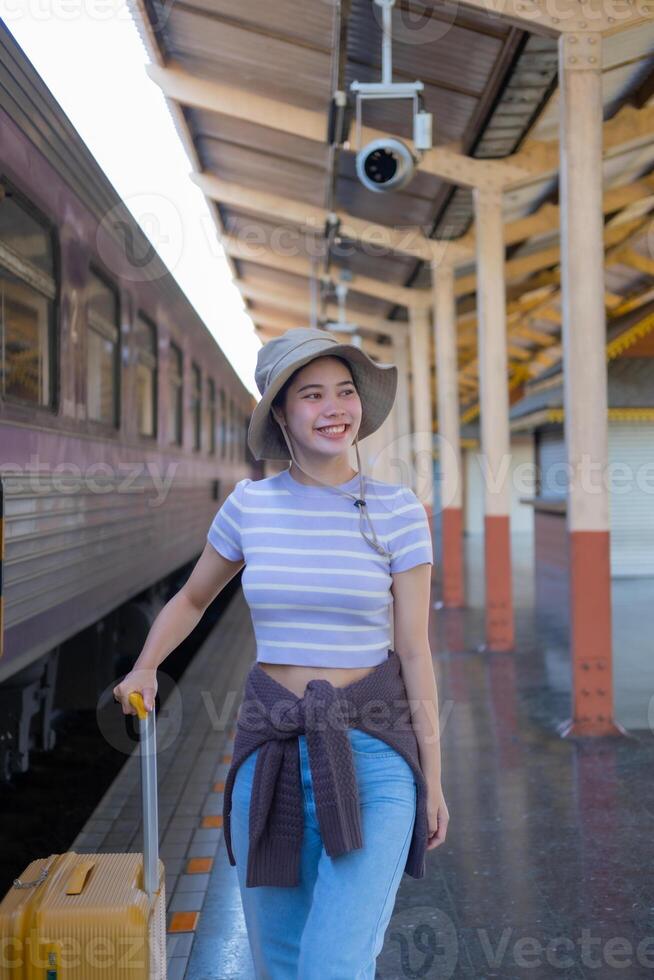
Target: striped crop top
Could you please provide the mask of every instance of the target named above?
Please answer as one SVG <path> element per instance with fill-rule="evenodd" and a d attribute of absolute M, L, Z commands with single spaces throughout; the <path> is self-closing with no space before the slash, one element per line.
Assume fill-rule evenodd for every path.
<path fill-rule="evenodd" d="M 391 619 L 392 575 L 422 563 L 434 564 L 432 542 L 426 510 L 411 488 L 366 478 L 366 501 L 378 538 L 392 558 L 383 558 L 366 543 L 359 530 L 359 512 L 353 500 L 325 487 L 301 484 L 286 470 L 261 480 L 242 479 L 220 506 L 206 538 L 220 554 L 232 561 L 245 560 L 241 584 L 250 610 L 256 641 L 257 661 L 320 667 L 350 667 L 375 666 L 385 661 L 393 642 Z M 359 476 L 339 486 L 358 495 Z M 365 531 L 371 537 L 367 521 Z"/>

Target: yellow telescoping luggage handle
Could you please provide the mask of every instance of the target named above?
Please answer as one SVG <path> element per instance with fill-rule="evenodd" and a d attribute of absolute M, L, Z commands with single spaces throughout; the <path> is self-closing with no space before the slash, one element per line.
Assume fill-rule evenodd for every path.
<path fill-rule="evenodd" d="M 127 696 L 130 703 L 135 709 L 140 720 L 146 719 L 148 713 L 141 693 L 137 691 L 133 691 Z"/>
<path fill-rule="evenodd" d="M 141 767 L 141 786 L 143 821 L 143 853 L 144 887 L 150 898 L 158 891 L 159 881 L 157 776 L 156 761 L 156 741 L 155 710 L 147 711 L 140 691 L 133 691 L 128 696 L 129 703 L 136 709 L 139 720 Z"/>
<path fill-rule="evenodd" d="M 154 755 L 147 756 L 148 751 L 156 746 L 154 727 L 154 711 L 148 713 L 140 692 L 131 692 L 128 697 L 129 702 L 136 709 L 139 720 L 142 751 L 141 758 L 144 842 L 144 887 L 150 896 L 158 890 L 158 848 L 156 759 Z M 66 887 L 66 895 L 81 895 L 91 871 L 97 862 L 93 859 L 88 858 L 75 865 L 69 876 Z M 152 719 L 147 718 L 151 713 Z"/>
<path fill-rule="evenodd" d="M 158 866 L 158 815 L 157 792 L 155 713 L 147 710 L 140 692 L 131 692 L 127 698 L 137 712 L 140 727 L 143 827 L 144 887 L 150 897 L 157 892 L 159 883 Z M 92 859 L 88 858 L 75 865 L 68 878 L 66 888 L 66 895 L 80 895 L 96 862 Z M 14 887 L 21 888 L 35 887 L 47 878 L 51 865 L 43 869 L 37 880 L 26 882 L 16 878 L 13 883 Z"/>

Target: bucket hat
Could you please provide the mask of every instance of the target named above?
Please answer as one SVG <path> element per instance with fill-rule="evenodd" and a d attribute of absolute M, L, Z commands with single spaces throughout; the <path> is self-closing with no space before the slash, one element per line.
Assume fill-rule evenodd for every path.
<path fill-rule="evenodd" d="M 288 330 L 264 344 L 259 350 L 255 372 L 255 381 L 262 397 L 253 411 L 248 428 L 248 445 L 255 459 L 290 460 L 304 473 L 320 484 L 352 499 L 359 512 L 359 528 L 362 535 L 371 547 L 384 557 L 390 557 L 390 553 L 379 543 L 367 509 L 364 478 L 357 441 L 378 430 L 392 409 L 397 389 L 398 371 L 395 364 L 377 364 L 364 351 L 352 344 L 342 343 L 325 331 L 311 327 L 297 327 Z M 339 356 L 348 362 L 362 405 L 361 423 L 354 441 L 358 469 L 360 492 L 358 496 L 321 480 L 304 469 L 296 459 L 286 425 L 272 417 L 271 407 L 274 398 L 295 371 L 320 356 Z M 372 535 L 372 541 L 364 532 L 364 519 L 368 522 Z"/>

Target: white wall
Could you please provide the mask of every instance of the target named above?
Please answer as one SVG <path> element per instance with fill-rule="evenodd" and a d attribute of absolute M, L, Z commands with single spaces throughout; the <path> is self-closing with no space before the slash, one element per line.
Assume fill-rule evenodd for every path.
<path fill-rule="evenodd" d="M 513 438 L 510 445 L 511 457 L 508 474 L 511 485 L 511 500 L 510 519 L 512 532 L 533 531 L 533 507 L 519 503 L 520 496 L 534 496 L 534 445 L 531 436 Z M 484 498 L 484 478 L 480 460 L 481 450 L 477 448 L 463 450 L 464 488 L 464 505 L 465 509 L 464 522 L 465 533 L 478 534 L 483 532 Z"/>

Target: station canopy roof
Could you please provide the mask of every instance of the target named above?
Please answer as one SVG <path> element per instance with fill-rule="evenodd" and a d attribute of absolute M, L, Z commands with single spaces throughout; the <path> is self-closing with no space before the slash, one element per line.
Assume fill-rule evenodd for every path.
<path fill-rule="evenodd" d="M 366 351 L 380 360 L 392 361 L 392 337 L 407 327 L 408 307 L 432 304 L 430 262 L 444 254 L 456 261 L 460 404 L 464 424 L 478 413 L 477 330 L 473 186 L 502 180 L 505 229 L 509 382 L 514 401 L 526 382 L 561 363 L 561 252 L 559 232 L 559 30 L 543 3 L 414 0 L 397 0 L 392 10 L 392 81 L 423 83 L 423 108 L 433 115 L 433 148 L 423 155 L 410 182 L 401 190 L 377 194 L 363 186 L 356 173 L 357 131 L 351 82 L 378 82 L 382 75 L 382 10 L 373 0 L 239 0 L 183 0 L 170 4 L 152 0 L 128 0 L 151 61 L 147 71 L 163 92 L 192 164 L 194 180 L 205 193 L 238 286 L 262 341 L 292 326 L 340 320 L 335 286 L 346 283 L 346 321 L 356 323 Z M 654 18 L 641 4 L 629 6 L 631 21 L 602 21 L 601 56 L 604 109 L 604 234 L 607 328 L 654 300 Z M 378 136 L 396 136 L 412 146 L 412 107 L 408 100 L 375 100 L 363 104 L 361 145 Z M 346 92 L 345 122 L 328 128 L 334 93 Z M 570 17 L 583 9 L 578 0 L 560 0 Z"/>

